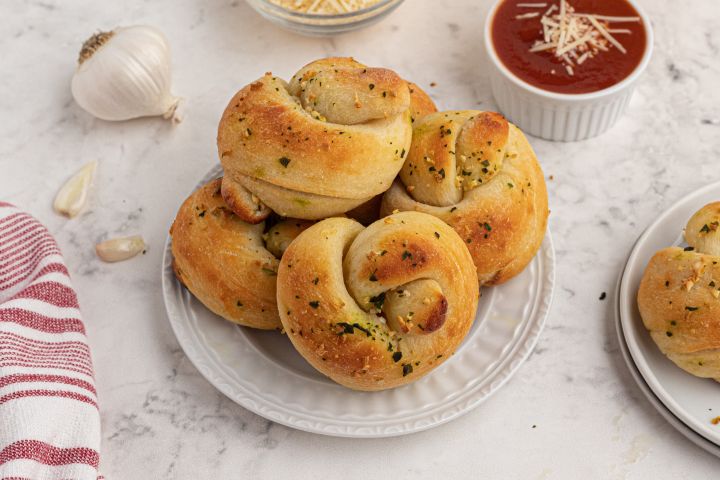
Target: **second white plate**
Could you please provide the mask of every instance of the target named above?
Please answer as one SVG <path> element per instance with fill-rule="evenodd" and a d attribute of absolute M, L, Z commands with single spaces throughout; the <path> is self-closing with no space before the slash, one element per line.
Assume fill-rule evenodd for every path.
<path fill-rule="evenodd" d="M 621 282 L 624 271 L 619 275 L 615 293 L 615 315 L 616 329 L 620 350 L 631 375 L 642 392 L 651 404 L 671 425 L 683 435 L 692 442 L 715 456 L 720 457 L 720 446 L 716 445 L 704 437 L 701 436 L 685 424 L 669 410 L 665 406 L 652 391 L 644 379 L 634 362 L 625 339 L 625 335 L 622 327 L 619 300 L 620 296 Z"/>
<path fill-rule="evenodd" d="M 698 434 L 716 445 L 720 445 L 720 425 L 713 425 L 712 420 L 720 415 L 720 383 L 710 379 L 701 379 L 684 372 L 663 355 L 653 341 L 644 326 L 637 307 L 637 293 L 640 281 L 649 260 L 658 250 L 682 243 L 682 231 L 690 217 L 705 204 L 720 199 L 720 183 L 715 183 L 686 196 L 655 220 L 641 236 L 630 254 L 621 282 L 619 297 L 620 318 L 627 347 L 638 370 L 651 390 L 669 411 Z"/>
<path fill-rule="evenodd" d="M 309 432 L 348 437 L 387 437 L 421 431 L 454 419 L 481 403 L 505 383 L 533 349 L 541 331 L 551 302 L 554 282 L 554 252 L 549 231 L 540 250 L 528 267 L 514 279 L 501 286 L 483 290 L 475 323 L 464 342 L 453 357 L 419 381 L 397 389 L 371 393 L 353 391 L 336 384 L 317 372 L 296 352 L 287 338 L 277 332 L 257 330 L 235 326 L 210 312 L 176 281 L 171 267 L 172 259 L 169 237 L 165 249 L 162 275 L 163 291 L 168 317 L 180 344 L 188 357 L 209 382 L 240 405 L 270 420 Z M 209 172 L 201 184 L 220 175 L 220 166 Z"/>

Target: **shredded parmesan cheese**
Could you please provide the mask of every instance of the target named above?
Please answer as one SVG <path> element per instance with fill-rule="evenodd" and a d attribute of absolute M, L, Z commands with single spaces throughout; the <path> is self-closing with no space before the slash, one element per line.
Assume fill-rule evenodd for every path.
<path fill-rule="evenodd" d="M 273 3 L 283 8 L 297 12 L 324 15 L 329 15 L 346 13 L 358 11 L 372 6 L 380 2 L 380 0 L 269 0 Z"/>
<path fill-rule="evenodd" d="M 628 22 L 640 22 L 640 17 L 629 17 L 609 16 L 590 14 L 579 13 L 578 16 L 591 17 L 604 21 L 617 23 Z"/>
<path fill-rule="evenodd" d="M 604 37 L 624 54 L 628 53 L 625 48 L 610 34 L 607 31 L 599 22 L 594 16 L 587 17 L 600 34 Z"/>
<path fill-rule="evenodd" d="M 541 38 L 535 41 L 528 51 L 535 53 L 539 52 L 552 51 L 555 57 L 561 60 L 568 75 L 574 76 L 576 67 L 595 57 L 602 52 L 607 52 L 612 46 L 623 54 L 628 53 L 622 44 L 612 34 L 631 34 L 631 30 L 620 28 L 616 29 L 610 28 L 610 24 L 617 23 L 640 22 L 640 17 L 629 17 L 598 15 L 590 13 L 577 13 L 567 0 L 560 0 L 558 4 L 551 4 L 544 13 L 532 12 L 517 15 L 515 20 L 526 20 L 539 17 Z M 518 3 L 517 7 L 545 9 L 547 3 Z M 555 74 L 554 70 L 550 73 Z"/>

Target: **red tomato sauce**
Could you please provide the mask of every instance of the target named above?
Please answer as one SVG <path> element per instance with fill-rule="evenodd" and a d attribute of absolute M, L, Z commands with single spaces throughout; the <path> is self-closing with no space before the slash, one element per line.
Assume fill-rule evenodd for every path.
<path fill-rule="evenodd" d="M 589 58 L 581 65 L 573 66 L 573 76 L 567 71 L 562 61 L 554 56 L 554 50 L 537 52 L 529 51 L 534 42 L 543 38 L 540 17 L 553 3 L 559 5 L 559 0 L 543 0 L 548 6 L 541 8 L 524 8 L 516 5 L 526 3 L 544 3 L 542 0 L 505 0 L 497 9 L 492 21 L 491 29 L 492 39 L 495 51 L 502 62 L 512 73 L 529 84 L 548 91 L 567 94 L 579 94 L 599 91 L 621 82 L 639 65 L 646 48 L 646 33 L 642 22 L 611 23 L 611 28 L 629 29 L 631 34 L 612 34 L 628 52 L 624 54 L 616 47 L 610 47 L 608 51 L 599 52 L 594 58 Z M 577 13 L 629 17 L 639 17 L 638 12 L 626 0 L 567 0 Z M 540 16 L 516 20 L 516 16 L 530 13 L 539 12 Z"/>

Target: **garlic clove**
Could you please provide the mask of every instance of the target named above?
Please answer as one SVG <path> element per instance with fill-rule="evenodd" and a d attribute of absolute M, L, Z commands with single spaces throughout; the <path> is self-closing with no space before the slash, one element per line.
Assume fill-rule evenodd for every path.
<path fill-rule="evenodd" d="M 145 250 L 146 246 L 142 236 L 138 235 L 123 237 L 107 240 L 96 245 L 96 253 L 99 258 L 106 262 L 117 262 L 129 259 L 137 255 Z"/>
<path fill-rule="evenodd" d="M 171 94 L 171 77 L 170 50 L 166 37 L 157 29 L 146 26 L 119 27 L 110 32 L 100 32 L 94 35 L 84 43 L 79 56 L 79 64 L 71 82 L 72 94 L 78 104 L 89 113 L 103 120 L 118 121 L 148 116 L 161 116 L 173 120 L 176 124 L 180 119 L 177 109 L 180 99 Z"/>
<path fill-rule="evenodd" d="M 54 210 L 58 213 L 72 218 L 79 214 L 86 205 L 92 183 L 97 166 L 97 161 L 91 161 L 85 165 L 66 182 L 57 193 L 53 205 Z"/>

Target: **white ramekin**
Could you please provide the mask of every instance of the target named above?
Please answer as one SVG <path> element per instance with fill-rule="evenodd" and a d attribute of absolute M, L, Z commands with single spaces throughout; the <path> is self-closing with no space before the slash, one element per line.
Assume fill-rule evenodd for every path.
<path fill-rule="evenodd" d="M 564 94 L 547 91 L 531 85 L 513 74 L 500 60 L 494 48 L 492 40 L 492 22 L 498 6 L 505 0 L 497 0 L 486 17 L 484 32 L 484 39 L 486 51 L 490 60 L 489 73 L 493 95 L 500 111 L 511 121 L 527 133 L 544 139 L 556 141 L 578 141 L 599 135 L 611 127 L 625 110 L 633 93 L 636 82 L 648 65 L 653 49 L 653 31 L 648 17 L 635 0 L 627 0 L 639 14 L 646 32 L 646 48 L 640 62 L 630 75 L 620 82 L 608 88 L 595 92 L 583 94 Z"/>

